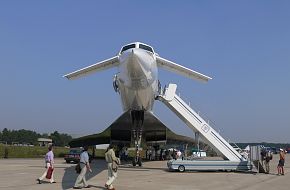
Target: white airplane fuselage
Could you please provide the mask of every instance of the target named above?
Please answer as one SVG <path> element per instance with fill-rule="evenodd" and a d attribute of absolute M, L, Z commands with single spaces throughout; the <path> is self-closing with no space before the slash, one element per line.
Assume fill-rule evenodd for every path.
<path fill-rule="evenodd" d="M 114 77 L 114 89 L 120 93 L 123 108 L 124 112 L 131 111 L 141 111 L 144 115 L 144 111 L 152 111 L 155 97 L 158 95 L 159 86 L 158 75 L 158 69 L 159 67 L 182 75 L 186 77 L 203 81 L 207 81 L 212 78 L 197 72 L 163 58 L 156 54 L 152 47 L 140 42 L 135 42 L 130 44 L 123 46 L 118 54 L 118 55 L 89 66 L 70 73 L 64 76 L 69 79 L 74 79 L 97 72 L 115 67 L 118 67 L 119 73 Z"/>
<path fill-rule="evenodd" d="M 158 93 L 158 71 L 155 54 L 139 48 L 134 48 L 123 52 L 119 56 L 119 63 L 117 78 L 117 82 L 121 98 L 123 109 L 123 111 L 135 110 L 138 111 L 142 110 L 147 111 L 152 111 L 153 106 L 155 97 Z"/>
<path fill-rule="evenodd" d="M 121 115 L 123 115 L 130 111 L 131 125 L 131 134 L 134 140 L 136 151 L 136 156 L 133 160 L 133 166 L 137 161 L 141 167 L 141 158 L 139 160 L 138 149 L 141 142 L 144 120 L 149 119 L 144 117 L 146 113 L 151 119 L 154 118 L 152 112 L 154 101 L 160 90 L 160 87 L 158 79 L 158 69 L 159 67 L 182 75 L 186 77 L 203 81 L 209 81 L 211 78 L 198 72 L 192 70 L 161 57 L 157 54 L 155 52 L 151 46 L 139 42 L 135 42 L 130 44 L 123 46 L 118 54 L 118 55 L 70 73 L 63 76 L 71 80 L 97 72 L 115 67 L 118 67 L 119 72 L 114 78 L 113 85 L 115 90 L 120 93 L 124 113 Z M 122 123 L 119 127 L 125 124 L 121 122 Z"/>

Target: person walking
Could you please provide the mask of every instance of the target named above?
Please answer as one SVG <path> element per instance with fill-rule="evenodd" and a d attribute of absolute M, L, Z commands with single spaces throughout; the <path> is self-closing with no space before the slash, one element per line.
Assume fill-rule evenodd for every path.
<path fill-rule="evenodd" d="M 176 154 L 177 155 L 177 159 L 180 159 L 182 154 L 180 150 L 178 150 Z"/>
<path fill-rule="evenodd" d="M 279 152 L 280 159 L 277 167 L 278 173 L 277 175 L 284 175 L 284 169 L 285 157 L 285 153 L 283 149 L 280 149 L 280 154 Z"/>
<path fill-rule="evenodd" d="M 8 148 L 6 144 L 4 151 L 4 158 L 7 159 L 8 159 Z"/>
<path fill-rule="evenodd" d="M 115 156 L 115 152 L 114 152 L 112 144 L 110 144 L 105 154 L 105 158 L 107 163 L 108 171 L 108 179 L 106 183 L 105 182 L 105 187 L 110 190 L 115 190 L 115 189 L 112 184 L 113 183 L 117 176 L 117 165 L 115 164 L 120 164 L 120 163 L 119 159 Z"/>
<path fill-rule="evenodd" d="M 88 151 L 88 146 L 84 146 L 83 152 L 81 153 L 80 158 L 80 165 L 81 171 L 79 175 L 76 180 L 75 184 L 73 188 L 74 189 L 90 188 L 91 186 L 87 184 L 86 178 L 85 176 L 88 169 L 91 173 L 92 171 L 90 167 Z M 82 183 L 83 185 L 83 186 L 81 185 Z"/>
<path fill-rule="evenodd" d="M 128 161 L 128 157 L 129 153 L 127 146 L 125 149 L 124 155 L 125 153 L 125 161 L 127 162 Z"/>
<path fill-rule="evenodd" d="M 271 151 L 267 151 L 265 158 L 265 162 L 264 163 L 266 171 L 264 172 L 267 174 L 269 174 L 270 169 L 269 162 L 270 164 L 270 160 L 272 160 L 272 155 Z"/>
<path fill-rule="evenodd" d="M 148 152 L 149 156 L 148 154 L 148 158 L 151 162 L 152 158 L 152 152 L 151 147 Z"/>
<path fill-rule="evenodd" d="M 260 154 L 261 154 L 261 163 L 264 168 L 264 163 L 266 156 L 267 152 L 265 148 L 263 148 Z"/>
<path fill-rule="evenodd" d="M 57 183 L 54 180 L 54 158 L 53 149 L 52 145 L 49 145 L 48 147 L 48 151 L 45 156 L 45 164 L 46 170 L 43 174 L 42 176 L 37 179 L 38 183 L 41 184 L 43 179 L 47 177 L 48 172 L 52 172 L 51 175 L 50 180 L 49 178 L 50 183 Z"/>

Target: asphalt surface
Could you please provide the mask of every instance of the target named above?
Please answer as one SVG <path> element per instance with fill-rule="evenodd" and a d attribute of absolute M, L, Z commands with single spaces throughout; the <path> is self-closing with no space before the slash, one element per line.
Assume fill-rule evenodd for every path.
<path fill-rule="evenodd" d="M 118 171 L 118 177 L 114 184 L 116 190 L 148 190 L 173 190 L 177 189 L 190 190 L 209 190 L 207 189 L 221 190 L 286 190 L 290 189 L 290 155 L 286 155 L 285 172 L 285 176 L 277 176 L 276 168 L 278 161 L 278 155 L 274 155 L 274 159 L 270 163 L 271 169 L 270 174 L 259 174 L 252 172 L 245 173 L 235 172 L 186 172 L 182 173 L 176 172 L 168 172 L 166 165 L 166 161 L 157 161 L 145 162 L 143 167 L 133 167 L 125 164 L 120 167 Z M 67 189 L 72 189 L 77 176 L 74 170 L 74 164 L 66 164 L 63 159 L 56 159 L 55 170 L 55 179 L 57 183 L 53 184 L 46 182 L 38 185 L 36 180 L 45 171 L 43 159 L 0 159 L 0 190 L 38 190 Z M 105 160 L 93 160 L 92 165 L 93 173 L 87 174 L 88 183 L 93 186 L 89 189 L 103 189 L 107 178 L 107 172 Z"/>

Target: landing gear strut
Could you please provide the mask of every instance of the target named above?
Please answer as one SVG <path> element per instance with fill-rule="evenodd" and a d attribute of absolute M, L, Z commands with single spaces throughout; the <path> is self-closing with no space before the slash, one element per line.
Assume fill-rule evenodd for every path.
<path fill-rule="evenodd" d="M 139 148 L 140 148 L 142 137 L 142 131 L 144 119 L 144 111 L 131 111 L 131 115 L 133 127 L 132 134 L 134 142 L 135 148 L 135 155 L 132 161 L 132 165 L 135 166 L 137 165 L 142 166 L 142 159 L 141 157 Z"/>
<path fill-rule="evenodd" d="M 143 130 L 137 130 L 139 131 L 133 130 L 133 135 L 135 147 L 135 155 L 132 161 L 132 165 L 135 166 L 137 165 L 142 166 L 142 160 L 139 148 L 141 143 L 142 131 Z"/>

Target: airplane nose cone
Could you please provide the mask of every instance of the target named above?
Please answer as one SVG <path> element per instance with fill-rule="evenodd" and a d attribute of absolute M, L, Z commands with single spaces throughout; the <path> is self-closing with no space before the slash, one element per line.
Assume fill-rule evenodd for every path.
<path fill-rule="evenodd" d="M 128 51 L 127 58 L 129 62 L 134 62 L 134 61 L 138 63 L 140 62 L 138 60 L 140 59 L 140 55 L 139 57 L 138 52 L 135 51 L 137 50 L 132 49 L 129 53 Z"/>
<path fill-rule="evenodd" d="M 129 72 L 130 77 L 133 78 L 138 78 L 143 77 L 145 72 L 146 72 L 146 69 L 144 68 L 144 64 L 142 60 L 138 55 L 138 54 L 135 53 L 133 49 L 130 56 L 130 60 L 129 58 L 127 65 L 127 68 Z"/>
<path fill-rule="evenodd" d="M 140 51 L 137 50 L 139 49 L 133 49 L 129 51 L 122 55 L 121 61 L 126 69 L 128 73 L 130 78 L 142 78 L 148 71 L 150 67 L 149 66 L 148 58 L 142 54 L 144 53 Z"/>
<path fill-rule="evenodd" d="M 154 68 L 156 67 L 153 56 L 146 51 L 142 50 L 143 49 L 134 48 L 122 53 L 120 56 L 120 64 L 119 69 L 120 73 L 123 73 L 121 78 L 123 79 L 128 86 L 145 87 L 151 83 L 155 77 L 153 76 L 155 72 Z"/>

